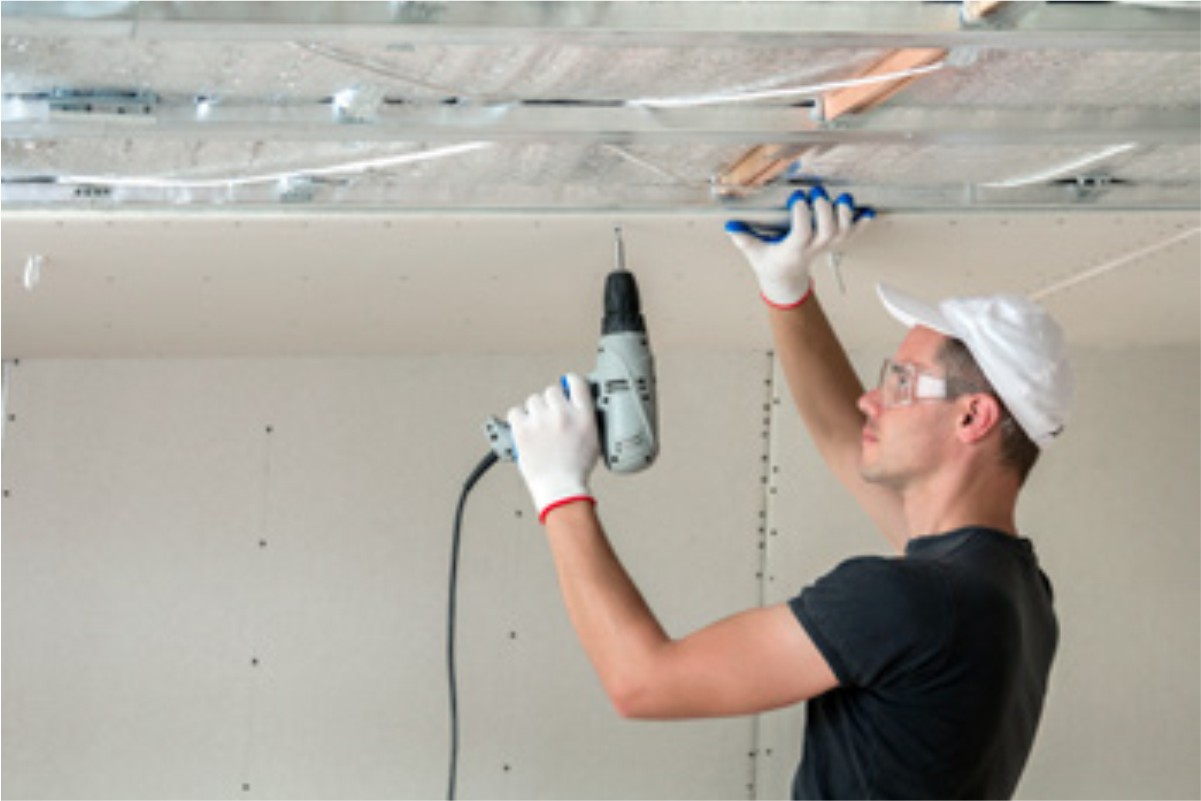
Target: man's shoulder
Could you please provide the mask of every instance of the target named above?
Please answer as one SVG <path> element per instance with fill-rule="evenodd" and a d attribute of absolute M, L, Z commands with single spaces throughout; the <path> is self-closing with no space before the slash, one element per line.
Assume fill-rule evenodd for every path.
<path fill-rule="evenodd" d="M 796 606 L 809 609 L 821 616 L 833 615 L 844 616 L 869 615 L 886 625 L 909 626 L 919 620 L 928 620 L 950 609 L 951 587 L 943 567 L 937 563 L 898 557 L 860 556 L 845 560 L 802 591 L 796 599 Z"/>
<path fill-rule="evenodd" d="M 857 556 L 845 560 L 819 579 L 817 583 L 832 582 L 859 585 L 864 589 L 903 593 L 946 590 L 945 567 L 934 561 L 920 560 L 899 556 L 895 557 L 875 556 Z"/>

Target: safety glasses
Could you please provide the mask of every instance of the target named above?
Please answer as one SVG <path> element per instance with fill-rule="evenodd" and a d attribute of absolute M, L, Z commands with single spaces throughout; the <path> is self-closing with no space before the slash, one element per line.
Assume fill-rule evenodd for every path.
<path fill-rule="evenodd" d="M 909 362 L 896 362 L 890 359 L 885 359 L 881 368 L 877 390 L 882 407 L 891 408 L 910 405 L 919 400 L 941 400 L 947 397 L 946 379 L 932 374 Z"/>

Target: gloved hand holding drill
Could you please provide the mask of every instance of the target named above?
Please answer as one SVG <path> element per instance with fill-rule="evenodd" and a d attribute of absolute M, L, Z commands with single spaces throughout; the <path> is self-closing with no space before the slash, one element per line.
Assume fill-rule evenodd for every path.
<path fill-rule="evenodd" d="M 735 244 L 744 254 L 758 278 L 762 297 L 771 306 L 783 309 L 798 307 L 812 291 L 811 266 L 816 257 L 843 243 L 876 214 L 870 207 L 856 208 L 852 197 L 844 192 L 832 205 L 824 188 L 817 185 L 808 194 L 802 189 L 792 193 L 787 205 L 790 215 L 790 227 L 786 230 L 761 227 L 741 221 L 728 221 L 726 228 Z"/>
<path fill-rule="evenodd" d="M 550 510 L 579 499 L 594 502 L 586 481 L 601 456 L 607 468 L 614 473 L 636 473 L 652 465 L 658 452 L 656 383 L 653 359 L 636 280 L 624 265 L 624 250 L 619 227 L 615 229 L 616 267 L 606 278 L 596 367 L 586 378 L 573 374 L 564 376 L 559 384 L 529 398 L 525 406 L 510 410 L 508 424 L 492 417 L 484 427 L 496 457 L 517 462 L 543 523 Z"/>
<path fill-rule="evenodd" d="M 595 409 L 588 382 L 575 373 L 564 376 L 568 395 L 560 384 L 551 385 L 544 393 L 531 395 L 525 405 L 511 409 L 507 417 L 519 456 L 517 464 L 530 492 L 541 522 L 545 522 L 546 515 L 559 506 L 578 501 L 595 502 L 588 485 L 588 480 L 599 459 L 600 451 Z"/>

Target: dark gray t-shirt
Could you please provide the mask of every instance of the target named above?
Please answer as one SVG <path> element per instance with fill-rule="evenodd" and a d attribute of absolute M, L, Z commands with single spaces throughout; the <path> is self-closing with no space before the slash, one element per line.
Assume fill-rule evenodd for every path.
<path fill-rule="evenodd" d="M 1036 732 L 1058 636 L 1050 582 L 1041 570 L 1029 541 L 990 529 L 967 528 L 911 540 L 901 558 L 866 557 L 847 560 L 789 601 L 794 612 L 840 681 L 840 687 L 808 702 L 803 756 L 792 787 L 794 798 L 1011 798 L 1026 761 Z"/>

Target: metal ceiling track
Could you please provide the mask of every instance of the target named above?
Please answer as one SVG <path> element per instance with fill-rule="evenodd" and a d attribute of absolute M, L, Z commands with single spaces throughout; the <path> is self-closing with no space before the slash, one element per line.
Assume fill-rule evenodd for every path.
<path fill-rule="evenodd" d="M 845 166 L 886 147 L 901 154 L 925 148 L 955 150 L 949 163 L 987 162 L 998 148 L 1031 150 L 1015 180 L 964 179 L 980 169 L 921 176 L 917 186 L 880 171 L 860 174 L 852 188 L 861 200 L 891 211 L 1195 210 L 1201 206 L 1201 89 L 1195 90 L 1201 47 L 1201 3 L 987 2 L 988 13 L 971 14 L 972 2 L 162 2 L 96 2 L 4 2 L 3 201 L 5 213 L 72 210 L 86 213 L 371 212 L 456 213 L 641 212 L 725 213 L 779 208 L 794 185 L 815 179 L 789 173 L 799 155 L 841 148 Z M 506 96 L 492 84 L 473 83 L 474 72 L 457 73 L 463 91 L 443 95 L 435 86 L 377 74 L 374 100 L 356 105 L 318 91 L 260 89 L 209 94 L 177 80 L 174 94 L 160 91 L 163 51 L 180 50 L 191 74 L 236 76 L 247 62 L 312 55 L 329 59 L 328 43 L 401 54 L 462 45 L 505 50 L 542 42 L 547 47 L 603 47 L 605 65 L 640 47 L 724 47 L 727 54 L 784 48 L 786 62 L 844 47 L 857 55 L 898 48 L 936 48 L 945 87 L 972 80 L 979 54 L 999 52 L 1006 58 L 1097 59 L 1133 51 L 1139 64 L 1173 53 L 1168 77 L 1131 82 L 1113 102 L 1074 103 L 1069 92 L 1039 101 L 1058 76 L 1026 71 L 1019 102 L 998 102 L 983 82 L 973 101 L 879 102 L 836 116 L 824 114 L 819 92 L 768 98 L 744 96 L 684 104 L 615 97 Z M 96 59 L 139 46 L 142 59 L 128 86 L 87 85 L 89 59 L 76 57 L 74 75 L 58 63 L 74 47 Z M 784 154 L 766 185 L 722 181 L 720 161 L 766 144 Z M 230 66 L 187 60 L 187 42 L 242 51 Z M 371 85 L 373 62 L 367 56 L 328 62 Z M 180 155 L 204 147 L 224 154 L 212 162 Z M 575 90 L 591 90 L 595 71 L 576 79 Z M 19 56 L 31 41 L 42 59 Z M 503 172 L 496 164 L 529 167 L 528 172 Z"/>
<path fill-rule="evenodd" d="M 804 47 L 933 47 L 976 46 L 1008 48 L 1201 50 L 1197 20 L 1184 3 L 1142 6 L 1114 3 L 1012 3 L 981 19 L 965 19 L 960 2 L 894 2 L 814 3 L 778 2 L 469 2 L 107 2 L 3 2 L 6 35 L 197 40 L 430 41 L 458 44 L 504 44 L 517 32 L 526 40 L 541 37 L 623 47 L 651 44 L 737 44 L 752 36 L 756 44 Z"/>
<path fill-rule="evenodd" d="M 633 185 L 623 188 L 565 187 L 550 197 L 542 186 L 507 185 L 466 193 L 462 186 L 356 185 L 350 182 L 304 177 L 267 184 L 220 187 L 169 188 L 149 186 L 112 187 L 82 183 L 14 182 L 5 186 L 5 214 L 60 215 L 66 209 L 72 213 L 139 216 L 161 214 L 278 214 L 282 213 L 443 215 L 447 213 L 551 216 L 582 213 L 677 214 L 720 217 L 732 213 L 761 215 L 765 223 L 787 225 L 784 208 L 791 191 L 810 182 L 782 182 L 742 199 L 715 195 L 710 185 Z M 853 191 L 857 202 L 874 208 L 915 213 L 1002 212 L 1007 213 L 1177 211 L 1199 209 L 1201 202 L 1195 183 L 1123 184 L 1100 175 L 1056 181 L 1045 185 L 1005 188 L 973 184 L 882 185 L 859 183 L 848 186 L 825 182 L 834 191 Z"/>
<path fill-rule="evenodd" d="M 66 112 L 46 98 L 5 97 L 3 108 L 4 139 L 27 141 L 79 138 L 202 139 L 373 142 L 419 141 L 428 143 L 477 141 L 512 142 L 548 140 L 579 143 L 738 144 L 757 141 L 808 144 L 1076 145 L 1086 147 L 1134 140 L 1146 145 L 1198 143 L 1200 136 L 1197 108 L 1135 109 L 1060 108 L 1053 111 L 984 107 L 882 107 L 869 114 L 845 116 L 828 122 L 817 118 L 811 106 L 717 105 L 693 108 L 646 108 L 615 103 L 529 102 L 471 103 L 383 103 L 367 117 L 347 122 L 328 104 L 238 104 L 215 102 L 200 113 L 194 98 L 151 99 L 119 114 L 99 107 L 89 111 Z"/>

